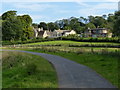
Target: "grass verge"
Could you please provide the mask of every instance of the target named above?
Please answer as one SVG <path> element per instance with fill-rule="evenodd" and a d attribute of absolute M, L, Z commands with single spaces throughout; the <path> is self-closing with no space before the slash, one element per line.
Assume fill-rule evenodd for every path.
<path fill-rule="evenodd" d="M 35 43 L 23 44 L 24 45 L 54 45 L 59 44 L 65 46 L 63 45 L 67 46 L 65 45 L 72 45 L 70 44 L 77 45 L 82 45 L 86 44 L 99 45 L 120 45 L 120 43 L 116 43 L 108 42 L 80 42 L 74 41 L 65 40 L 61 41 L 53 41 L 41 42 Z"/>
<path fill-rule="evenodd" d="M 120 63 L 119 62 L 120 55 L 117 53 L 119 52 L 115 53 L 117 52 L 109 53 L 103 53 L 105 52 L 101 53 L 77 53 L 67 52 L 53 51 L 55 52 L 40 49 L 36 48 L 38 49 L 32 49 L 27 51 L 39 52 L 51 54 L 58 55 L 69 59 L 76 62 L 87 66 L 93 69 L 94 70 L 109 81 L 114 85 L 115 85 L 115 86 L 120 88 L 120 81 L 119 83 L 120 79 L 119 77 L 120 73 L 119 70 L 120 68 L 118 68 Z"/>
<path fill-rule="evenodd" d="M 57 88 L 58 86 L 58 84 L 56 72 L 55 70 L 49 62 L 39 56 L 25 53 L 17 52 L 10 52 L 6 51 L 1 54 L 3 54 L 2 58 L 3 62 L 3 68 L 2 66 L 3 74 L 3 79 L 2 84 L 3 82 L 3 88 Z"/>

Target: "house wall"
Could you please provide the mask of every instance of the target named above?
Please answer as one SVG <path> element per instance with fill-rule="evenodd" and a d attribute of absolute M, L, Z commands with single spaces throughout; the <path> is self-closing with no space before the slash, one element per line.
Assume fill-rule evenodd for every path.
<path fill-rule="evenodd" d="M 65 32 L 64 36 L 73 35 L 71 34 L 75 34 L 77 33 L 73 30 L 70 32 Z"/>
<path fill-rule="evenodd" d="M 102 33 L 108 33 L 108 31 L 106 30 L 102 30 Z"/>
<path fill-rule="evenodd" d="M 77 33 L 73 30 L 69 33 L 71 34 L 75 34 Z"/>
<path fill-rule="evenodd" d="M 48 37 L 46 30 L 43 35 L 43 39 L 44 38 Z"/>
<path fill-rule="evenodd" d="M 85 37 L 112 37 L 112 33 L 109 33 L 107 29 L 102 29 L 104 30 L 99 29 L 101 30 L 97 29 L 99 30 L 95 29 L 97 30 L 89 30 L 91 31 L 87 30 L 85 31 L 84 34 Z"/>
<path fill-rule="evenodd" d="M 37 37 L 38 37 L 38 33 L 36 29 L 34 29 L 34 36 Z"/>

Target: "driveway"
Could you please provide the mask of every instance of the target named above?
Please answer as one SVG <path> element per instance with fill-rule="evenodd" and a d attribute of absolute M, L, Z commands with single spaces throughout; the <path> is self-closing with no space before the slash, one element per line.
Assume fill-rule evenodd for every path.
<path fill-rule="evenodd" d="M 86 66 L 79 64 L 75 62 L 59 56 L 53 55 L 42 53 L 31 52 L 27 51 L 15 50 L 2 50 L 5 51 L 11 51 L 22 52 L 29 53 L 33 54 L 38 55 L 44 58 L 53 64 L 53 65 L 56 70 L 58 76 L 59 88 L 115 88 L 112 84 L 102 77 L 97 73 L 93 70 Z"/>

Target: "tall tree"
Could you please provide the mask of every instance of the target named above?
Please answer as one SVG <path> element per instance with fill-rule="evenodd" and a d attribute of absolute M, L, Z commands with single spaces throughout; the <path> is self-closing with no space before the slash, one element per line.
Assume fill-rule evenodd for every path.
<path fill-rule="evenodd" d="M 30 16 L 29 15 L 17 16 L 16 12 L 18 11 L 8 11 L 2 14 L 2 21 L 3 19 L 2 23 L 2 27 L 3 39 L 6 40 L 22 40 L 24 38 L 28 39 L 32 37 L 33 33 L 33 30 L 31 24 L 32 26 L 32 20 Z"/>
<path fill-rule="evenodd" d="M 33 23 L 32 25 L 34 28 L 38 28 L 38 24 L 37 23 Z"/>
<path fill-rule="evenodd" d="M 47 30 L 48 28 L 46 23 L 44 22 L 40 22 L 40 25 L 39 23 L 38 28 L 43 28 L 43 30 Z"/>
<path fill-rule="evenodd" d="M 120 37 L 120 11 L 116 12 L 115 13 L 115 20 L 113 32 L 116 36 Z"/>
<path fill-rule="evenodd" d="M 21 39 L 22 33 L 22 28 L 23 30 L 22 26 L 21 21 L 18 19 L 14 17 L 14 20 L 12 17 L 7 20 L 3 21 L 2 26 L 2 30 L 3 38 L 2 36 L 3 40 L 16 40 Z"/>
<path fill-rule="evenodd" d="M 17 15 L 16 12 L 18 11 L 8 11 L 2 14 L 2 20 L 10 19 L 12 16 L 12 18 L 16 16 Z"/>
<path fill-rule="evenodd" d="M 55 31 L 53 30 L 58 29 L 58 27 L 55 23 L 51 22 L 47 24 L 48 28 L 48 30 Z"/>
<path fill-rule="evenodd" d="M 30 16 L 28 15 L 24 15 L 22 16 L 18 16 L 19 20 L 20 19 L 23 26 L 23 33 L 24 33 L 22 37 L 23 40 L 32 38 L 34 34 L 32 24 L 32 20 Z"/>
<path fill-rule="evenodd" d="M 90 29 L 96 28 L 94 24 L 92 23 L 88 23 L 87 25 L 86 23 L 85 29 L 92 28 Z"/>

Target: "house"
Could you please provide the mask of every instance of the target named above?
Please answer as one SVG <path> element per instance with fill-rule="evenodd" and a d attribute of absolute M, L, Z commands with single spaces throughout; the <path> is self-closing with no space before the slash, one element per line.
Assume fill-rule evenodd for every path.
<path fill-rule="evenodd" d="M 43 28 L 34 28 L 34 35 L 35 37 L 46 38 L 46 37 L 50 38 L 54 38 L 64 36 L 73 35 L 71 34 L 75 34 L 77 33 L 73 30 L 55 30 L 52 32 L 49 30 L 43 30 Z"/>
<path fill-rule="evenodd" d="M 73 30 L 54 30 L 56 31 L 53 31 L 57 33 L 57 37 L 66 36 L 75 34 L 77 33 Z"/>
<path fill-rule="evenodd" d="M 45 31 L 38 31 L 38 36 L 36 37 L 44 38 L 48 37 L 51 38 L 52 34 L 53 33 L 47 30 L 43 30 Z"/>
<path fill-rule="evenodd" d="M 43 30 L 43 28 L 34 28 L 34 36 L 37 37 L 43 38 L 50 37 L 52 33 L 53 32 L 51 32 L 48 30 Z"/>
<path fill-rule="evenodd" d="M 84 37 L 110 37 L 108 38 L 112 37 L 112 33 L 109 32 L 109 29 L 103 28 L 99 28 L 93 29 L 87 28 L 89 29 L 85 30 L 84 35 Z"/>
<path fill-rule="evenodd" d="M 37 37 L 39 36 L 37 35 L 41 35 L 42 32 L 40 31 L 43 31 L 43 28 L 33 28 L 34 32 L 34 36 Z"/>

